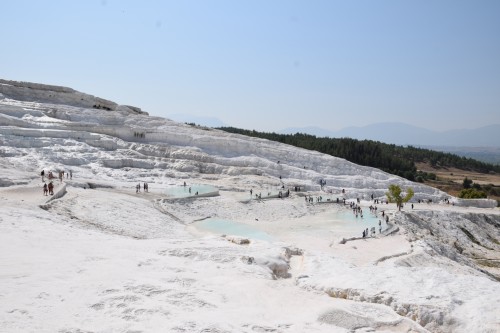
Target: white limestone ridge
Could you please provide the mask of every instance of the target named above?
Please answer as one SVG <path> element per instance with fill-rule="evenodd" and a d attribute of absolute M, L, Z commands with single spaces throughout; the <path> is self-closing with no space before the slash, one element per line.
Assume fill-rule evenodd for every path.
<path fill-rule="evenodd" d="M 59 104 L 88 108 L 100 108 L 112 110 L 119 110 L 133 112 L 141 114 L 148 114 L 139 108 L 125 105 L 119 105 L 111 101 L 76 91 L 70 88 L 59 86 L 17 81 L 13 81 L 0 79 L 0 92 L 4 95 L 16 100 L 31 102 Z"/>
<path fill-rule="evenodd" d="M 415 190 L 415 199 L 439 201 L 451 197 L 445 193 L 434 188 L 406 180 L 370 167 L 359 166 L 343 159 L 262 139 L 248 137 L 207 128 L 199 128 L 158 117 L 153 117 L 135 107 L 125 106 L 64 87 L 4 80 L 0 80 L 0 137 L 2 141 L 2 154 L 11 154 L 18 148 L 33 148 L 33 161 L 30 165 L 34 171 L 49 163 L 55 166 L 59 164 L 91 169 L 99 167 L 116 169 L 131 168 L 141 168 L 173 173 L 194 173 L 233 176 L 254 175 L 276 180 L 281 176 L 284 182 L 317 190 L 321 179 L 326 181 L 325 191 L 346 189 L 346 197 L 368 197 L 372 194 L 377 198 L 383 198 L 389 184 L 399 184 L 402 188 L 411 187 Z M 53 146 L 59 146 L 57 155 L 51 153 Z M 16 181 L 7 179 L 2 181 L 8 183 Z"/>

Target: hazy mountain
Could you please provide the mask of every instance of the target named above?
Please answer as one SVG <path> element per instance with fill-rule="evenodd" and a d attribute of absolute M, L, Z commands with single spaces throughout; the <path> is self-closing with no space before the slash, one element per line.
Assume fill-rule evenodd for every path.
<path fill-rule="evenodd" d="M 436 151 L 451 153 L 456 155 L 474 159 L 480 161 L 487 163 L 493 164 L 500 165 L 500 147 L 461 147 L 439 146 L 426 146 L 424 145 L 419 147 L 428 149 Z"/>
<path fill-rule="evenodd" d="M 279 133 L 283 134 L 287 134 L 304 133 L 317 136 L 318 137 L 334 137 L 336 136 L 335 131 L 330 130 L 312 126 L 308 126 L 310 127 L 297 127 L 287 128 L 283 130 L 279 131 Z"/>
<path fill-rule="evenodd" d="M 474 129 L 463 129 L 438 132 L 415 126 L 402 123 L 378 123 L 362 127 L 348 127 L 337 131 L 333 131 L 315 127 L 291 128 L 283 129 L 280 133 L 287 134 L 291 134 L 299 132 L 306 133 L 322 137 L 348 137 L 363 140 L 365 139 L 379 141 L 386 143 L 401 145 L 427 146 L 474 147 L 500 147 L 500 124 L 491 125 Z"/>

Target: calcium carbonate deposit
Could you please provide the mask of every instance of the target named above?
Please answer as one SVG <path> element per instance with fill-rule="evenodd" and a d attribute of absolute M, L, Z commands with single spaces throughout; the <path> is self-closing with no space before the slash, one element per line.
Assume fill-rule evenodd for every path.
<path fill-rule="evenodd" d="M 500 214 L 495 201 L 464 202 L 434 188 L 327 155 L 261 139 L 246 137 L 151 116 L 137 107 L 125 106 L 64 87 L 0 80 L 0 331 L 5 332 L 380 332 L 500 332 Z M 394 205 L 385 203 L 385 193 L 391 184 L 414 188 L 413 209 L 408 204 L 399 212 Z M 364 216 L 355 217 L 349 205 L 359 204 Z M 43 195 L 43 185 L 53 184 L 54 195 Z"/>

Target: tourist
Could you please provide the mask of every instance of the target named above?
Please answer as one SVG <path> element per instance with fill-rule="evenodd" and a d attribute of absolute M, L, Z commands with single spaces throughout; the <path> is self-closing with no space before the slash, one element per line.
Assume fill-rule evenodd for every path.
<path fill-rule="evenodd" d="M 45 173 L 43 169 L 41 172 L 42 182 L 44 181 L 44 177 Z"/>
<path fill-rule="evenodd" d="M 52 182 L 51 181 L 48 185 L 48 190 L 50 195 L 51 195 L 55 194 L 53 192 L 54 186 Z"/>
<path fill-rule="evenodd" d="M 44 183 L 43 188 L 43 192 L 46 197 L 48 193 L 48 188 L 46 183 Z"/>

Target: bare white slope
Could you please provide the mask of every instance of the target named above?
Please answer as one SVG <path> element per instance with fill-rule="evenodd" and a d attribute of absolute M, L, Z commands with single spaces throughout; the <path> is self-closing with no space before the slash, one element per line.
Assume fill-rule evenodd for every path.
<path fill-rule="evenodd" d="M 495 270 L 483 268 L 474 258 L 480 256 L 498 260 L 499 220 L 498 210 L 435 204 L 416 205 L 413 212 L 395 213 L 393 205 L 383 206 L 401 230 L 392 236 L 339 243 L 344 234 L 314 231 L 327 213 L 342 208 L 334 204 L 306 204 L 303 195 L 329 195 L 318 186 L 320 178 L 327 181 L 326 190 L 341 198 L 341 188 L 346 190 L 345 198 L 383 197 L 389 183 L 414 187 L 418 199 L 431 199 L 435 203 L 449 196 L 444 193 L 373 169 L 352 164 L 344 160 L 272 142 L 206 129 L 201 129 L 138 113 L 134 109 L 111 104 L 112 110 L 95 109 L 78 103 L 79 92 L 61 89 L 65 95 L 52 100 L 52 87 L 14 85 L 4 80 L 0 110 L 0 332 L 425 332 L 497 332 L 500 289 Z M 251 239 L 248 245 L 236 245 L 238 239 L 202 233 L 191 222 L 210 216 L 246 223 L 273 236 L 272 243 Z M 164 189 L 184 182 L 216 185 L 221 190 L 219 197 L 165 200 Z M 41 192 L 40 170 L 71 170 L 74 178 L 56 182 L 56 192 L 66 186 L 66 195 L 50 202 Z M 266 194 L 283 186 L 305 188 L 308 193 L 293 193 L 289 199 L 249 200 L 248 189 Z M 135 194 L 135 183 L 148 181 L 151 192 Z"/>

